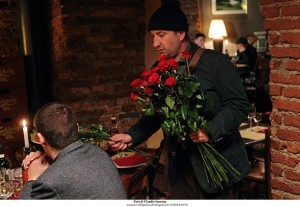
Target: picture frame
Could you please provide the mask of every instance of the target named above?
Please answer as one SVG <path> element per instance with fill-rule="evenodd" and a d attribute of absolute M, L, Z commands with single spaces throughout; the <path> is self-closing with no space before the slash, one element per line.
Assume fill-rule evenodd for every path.
<path fill-rule="evenodd" d="M 241 14 L 247 14 L 247 0 L 212 0 L 212 14 L 215 15 L 224 15 Z"/>
<path fill-rule="evenodd" d="M 257 52 L 266 52 L 267 46 L 266 31 L 256 31 L 258 32 L 254 32 L 254 36 L 255 35 L 257 36 L 257 40 L 256 45 Z"/>

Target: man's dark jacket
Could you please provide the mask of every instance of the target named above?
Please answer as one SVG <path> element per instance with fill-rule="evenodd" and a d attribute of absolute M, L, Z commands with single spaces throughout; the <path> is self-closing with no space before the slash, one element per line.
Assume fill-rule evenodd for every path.
<path fill-rule="evenodd" d="M 237 170 L 240 174 L 237 179 L 229 174 L 229 183 L 224 183 L 224 188 L 229 187 L 236 183 L 248 175 L 250 171 L 249 163 L 242 138 L 239 132 L 239 126 L 245 119 L 246 121 L 249 104 L 246 96 L 239 76 L 236 70 L 232 65 L 227 56 L 212 50 L 206 49 L 201 56 L 192 73 L 199 79 L 204 95 L 208 98 L 201 115 L 207 120 L 208 130 L 210 140 L 209 143 Z M 215 188 L 212 183 L 208 183 L 206 179 L 202 161 L 196 144 L 191 141 L 191 139 L 186 139 L 186 150 L 200 186 L 205 191 L 209 193 L 215 193 L 221 190 L 221 188 Z M 133 126 L 129 129 L 128 134 L 132 136 L 134 146 L 146 140 L 160 128 L 161 120 L 155 116 L 142 116 L 140 120 Z M 175 182 L 177 174 L 177 164 L 176 160 L 179 153 L 176 152 L 177 144 L 177 139 L 171 139 L 169 146 L 169 178 L 171 185 Z M 194 43 L 190 43 L 190 51 L 194 54 L 198 48 Z"/>

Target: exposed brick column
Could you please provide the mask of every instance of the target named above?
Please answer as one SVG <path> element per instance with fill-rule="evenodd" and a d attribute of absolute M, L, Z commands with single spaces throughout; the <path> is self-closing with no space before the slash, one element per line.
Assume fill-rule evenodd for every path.
<path fill-rule="evenodd" d="M 261 13 L 264 18 L 264 28 L 268 31 L 269 49 L 272 59 L 270 63 L 271 70 L 270 79 L 270 93 L 272 97 L 273 109 L 271 118 L 272 122 L 271 134 L 271 181 L 272 195 L 274 199 L 300 199 L 300 168 L 299 164 L 300 142 L 300 65 L 300 37 L 299 33 L 300 27 L 300 23 L 299 19 L 300 13 L 300 2 L 291 0 L 260 0 L 261 9 Z"/>

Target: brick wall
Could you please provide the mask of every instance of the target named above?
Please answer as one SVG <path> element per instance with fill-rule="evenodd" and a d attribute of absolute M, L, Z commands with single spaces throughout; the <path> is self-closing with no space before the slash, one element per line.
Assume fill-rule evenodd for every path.
<path fill-rule="evenodd" d="M 261 9 L 261 13 L 264 18 L 264 28 L 268 30 L 269 50 L 272 57 L 270 65 L 271 69 L 270 82 L 270 90 L 273 104 L 271 138 L 271 181 L 272 195 L 274 199 L 300 199 L 300 184 L 299 180 L 300 176 L 299 156 L 300 148 L 300 67 L 300 37 L 299 33 L 300 25 L 299 19 L 300 13 L 300 2 L 292 0 L 260 0 Z"/>
<path fill-rule="evenodd" d="M 200 19 L 198 17 L 198 11 L 197 0 L 180 0 L 181 4 L 181 7 L 185 14 L 186 14 L 188 22 L 189 22 L 189 35 L 191 39 L 193 39 L 196 33 L 201 31 L 202 27 Z"/>
<path fill-rule="evenodd" d="M 78 0 L 74 1 L 54 0 L 51 5 L 52 9 L 52 19 L 51 23 L 52 31 L 54 82 L 54 92 L 56 100 L 69 104 L 76 111 L 81 123 L 104 123 L 108 128 L 110 124 L 110 116 L 115 115 L 120 118 L 121 128 L 125 129 L 132 125 L 140 115 L 139 113 L 141 106 L 129 100 L 130 88 L 130 82 L 139 75 L 144 66 L 144 39 L 145 35 L 144 4 L 144 0 L 124 0 L 120 1 L 92 0 Z"/>
<path fill-rule="evenodd" d="M 94 0 L 52 0 L 52 45 L 54 76 L 54 87 L 55 99 L 69 104 L 76 110 L 81 122 L 102 122 L 109 123 L 109 117 L 113 114 L 120 116 L 123 128 L 130 126 L 139 117 L 140 105 L 133 104 L 128 98 L 130 90 L 129 84 L 140 72 L 144 67 L 144 37 L 145 33 L 144 10 L 144 0 L 124 0 L 113 3 L 116 1 Z M 268 32 L 269 47 L 272 60 L 270 64 L 271 70 L 270 92 L 272 96 L 273 104 L 271 138 L 271 179 L 272 195 L 274 199 L 300 199 L 300 171 L 299 163 L 300 159 L 298 155 L 300 151 L 300 92 L 300 80 L 299 76 L 300 66 L 300 41 L 299 30 L 300 2 L 292 0 L 260 0 L 262 14 L 264 18 L 264 27 Z M 6 2 L 0 2 L 0 56 L 20 55 L 20 43 L 15 1 L 11 1 L 11 6 Z M 197 14 L 191 5 L 197 1 L 182 0 L 183 10 L 192 14 L 188 19 L 193 22 Z M 191 34 L 197 26 L 191 25 Z"/>

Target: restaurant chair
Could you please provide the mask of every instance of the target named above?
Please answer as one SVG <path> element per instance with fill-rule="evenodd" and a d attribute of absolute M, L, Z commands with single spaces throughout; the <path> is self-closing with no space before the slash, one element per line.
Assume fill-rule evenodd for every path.
<path fill-rule="evenodd" d="M 127 194 L 127 198 L 130 199 L 151 199 L 153 194 L 152 189 L 152 172 L 153 168 L 152 163 L 152 157 L 148 157 L 145 165 L 137 168 L 128 169 L 123 172 L 121 178 Z M 139 150 L 150 154 L 154 156 L 156 149 L 143 148 L 139 148 Z"/>
<path fill-rule="evenodd" d="M 267 199 L 271 199 L 270 190 L 270 136 L 270 129 L 265 130 L 265 135 L 264 146 L 262 156 L 253 155 L 253 159 L 254 158 L 250 165 L 251 165 L 251 171 L 249 175 L 242 181 L 239 191 L 240 196 L 238 196 L 242 199 L 249 199 L 247 198 L 254 199 L 262 199 L 260 198 Z M 263 196 L 261 196 L 260 191 L 261 187 L 263 187 Z"/>
<path fill-rule="evenodd" d="M 127 195 L 128 199 L 147 199 L 148 197 L 149 182 L 148 180 L 147 173 L 147 169 L 146 167 L 142 167 L 142 169 L 138 171 L 134 175 L 126 177 L 124 175 L 122 178 L 123 182 Z"/>

